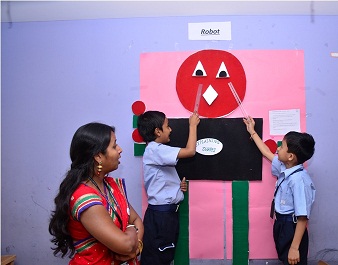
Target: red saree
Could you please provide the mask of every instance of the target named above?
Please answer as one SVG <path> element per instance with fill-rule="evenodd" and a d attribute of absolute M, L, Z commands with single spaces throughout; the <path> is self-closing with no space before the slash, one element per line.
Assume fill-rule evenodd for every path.
<path fill-rule="evenodd" d="M 106 176 L 104 180 L 106 189 L 106 194 L 112 194 L 117 203 L 113 203 L 114 210 L 112 210 L 108 203 L 106 198 L 99 192 L 95 189 L 84 184 L 79 185 L 71 197 L 70 206 L 71 211 L 70 216 L 70 220 L 68 225 L 68 229 L 73 239 L 76 252 L 74 256 L 69 263 L 69 265 L 99 264 L 102 265 L 119 265 L 124 262 L 114 259 L 114 253 L 101 243 L 89 234 L 80 221 L 81 213 L 93 205 L 103 205 L 107 210 L 117 227 L 124 231 L 125 231 L 129 218 L 129 210 L 125 187 L 123 179 L 117 179 Z M 138 265 L 139 261 L 135 259 L 127 262 L 128 265 Z"/>

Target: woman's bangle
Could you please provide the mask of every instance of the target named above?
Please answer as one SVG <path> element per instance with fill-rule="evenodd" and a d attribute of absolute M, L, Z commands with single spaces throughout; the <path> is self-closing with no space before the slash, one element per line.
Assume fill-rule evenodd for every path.
<path fill-rule="evenodd" d="M 131 224 L 130 224 L 126 226 L 126 230 L 127 229 L 131 227 L 133 227 L 136 231 L 136 233 L 138 233 L 138 229 L 135 225 Z"/>
<path fill-rule="evenodd" d="M 250 139 L 253 140 L 253 138 L 252 137 L 257 133 L 255 132 L 251 134 Z"/>

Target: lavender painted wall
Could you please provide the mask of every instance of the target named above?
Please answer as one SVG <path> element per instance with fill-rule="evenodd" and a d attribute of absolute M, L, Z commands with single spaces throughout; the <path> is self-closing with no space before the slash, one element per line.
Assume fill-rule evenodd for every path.
<path fill-rule="evenodd" d="M 304 50 L 306 87 L 307 129 L 316 139 L 316 153 L 309 163 L 309 171 L 316 185 L 317 197 L 310 223 L 310 260 L 323 258 L 338 265 L 338 240 L 337 167 L 334 151 L 338 150 L 337 132 L 338 94 L 338 58 L 330 58 L 330 52 L 338 52 L 337 16 L 203 16 L 198 17 L 141 18 L 44 22 L 2 23 L 1 32 L 1 148 L 1 254 L 17 254 L 16 265 L 57 264 L 68 264 L 68 260 L 53 257 L 48 229 L 50 213 L 59 184 L 70 164 L 69 145 L 74 132 L 82 124 L 93 121 L 99 121 L 116 126 L 118 143 L 123 149 L 120 168 L 113 175 L 126 178 L 129 198 L 135 209 L 141 214 L 141 159 L 133 156 L 132 123 L 131 103 L 139 99 L 139 57 L 141 52 L 174 51 L 187 51 L 207 49 L 237 50 L 280 49 Z M 232 41 L 188 41 L 188 22 L 232 21 Z M 231 264 L 231 261 L 192 260 L 190 264 Z M 265 260 L 256 261 L 249 264 L 267 264 Z M 276 260 L 268 263 L 277 264 Z"/>

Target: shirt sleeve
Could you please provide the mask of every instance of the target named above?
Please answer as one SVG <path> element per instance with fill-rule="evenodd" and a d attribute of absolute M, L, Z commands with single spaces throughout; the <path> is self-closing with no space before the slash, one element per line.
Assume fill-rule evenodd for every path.
<path fill-rule="evenodd" d="M 304 172 L 300 172 L 294 176 L 292 180 L 292 186 L 291 186 L 294 199 L 295 211 L 295 215 L 298 216 L 305 216 L 309 219 L 311 211 L 311 208 L 314 201 L 315 195 L 315 189 L 313 183 L 309 182 L 306 177 L 302 174 L 306 174 Z"/>
<path fill-rule="evenodd" d="M 152 163 L 156 165 L 167 166 L 175 166 L 177 163 L 178 159 L 177 157 L 179 152 L 181 148 L 177 147 L 173 147 L 162 144 L 158 144 L 157 146 L 154 146 L 152 155 L 148 156 L 148 159 L 152 159 Z"/>
<path fill-rule="evenodd" d="M 92 206 L 97 205 L 103 205 L 102 198 L 97 194 L 93 193 L 93 191 L 87 187 L 86 186 L 82 187 L 80 186 L 73 194 L 70 200 L 70 206 L 71 214 L 74 219 L 78 221 L 80 221 L 81 214 L 87 209 Z"/>
<path fill-rule="evenodd" d="M 278 178 L 280 175 L 282 170 L 283 170 L 282 166 L 283 166 L 282 162 L 278 160 L 278 156 L 277 155 L 273 158 L 271 168 L 271 174 L 276 177 Z"/>

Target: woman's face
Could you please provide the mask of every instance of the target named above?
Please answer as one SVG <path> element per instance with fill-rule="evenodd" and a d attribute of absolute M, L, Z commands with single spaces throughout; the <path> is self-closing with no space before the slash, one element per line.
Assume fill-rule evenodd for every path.
<path fill-rule="evenodd" d="M 108 173 L 112 171 L 117 169 L 120 162 L 119 160 L 121 157 L 122 150 L 120 146 L 118 145 L 116 141 L 116 137 L 114 132 L 111 132 L 111 139 L 109 144 L 106 150 L 106 154 L 102 156 L 102 170 L 106 173 Z"/>

